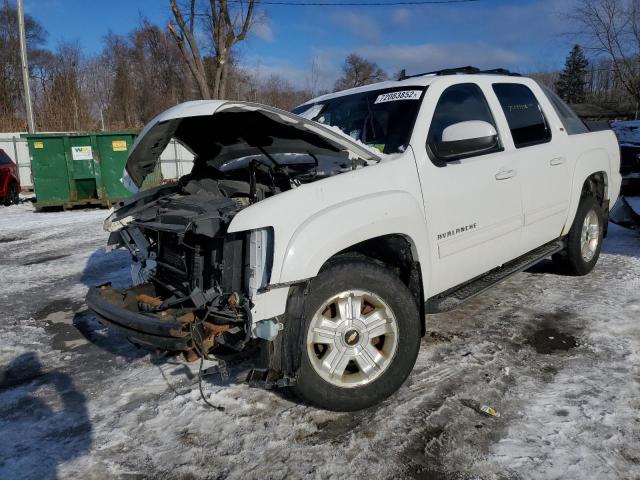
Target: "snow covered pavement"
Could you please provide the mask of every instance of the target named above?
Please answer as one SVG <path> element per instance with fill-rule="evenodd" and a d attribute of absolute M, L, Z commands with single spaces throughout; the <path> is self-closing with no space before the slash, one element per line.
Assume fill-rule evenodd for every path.
<path fill-rule="evenodd" d="M 210 401 L 225 408 L 224 412 L 211 410 L 198 398 L 197 367 L 136 348 L 119 335 L 102 327 L 87 310 L 83 300 L 88 286 L 109 281 L 123 287 L 130 279 L 126 252 L 104 253 L 105 234 L 101 229 L 106 210 L 36 213 L 29 204 L 0 209 L 0 479 L 49 478 L 274 479 L 284 478 L 563 479 L 640 479 L 640 234 L 612 225 L 596 270 L 584 278 L 556 275 L 549 261 L 515 277 L 452 312 L 428 317 L 428 330 L 413 374 L 398 393 L 377 407 L 351 414 L 327 412 L 300 405 L 285 392 L 267 392 L 236 381 L 224 386 L 213 376 L 203 385 Z M 469 400 L 497 408 L 500 418 L 485 417 L 464 405 Z M 247 357 L 234 360 L 231 372 L 238 374 L 251 365 Z M 640 198 L 631 201 L 640 212 Z"/>

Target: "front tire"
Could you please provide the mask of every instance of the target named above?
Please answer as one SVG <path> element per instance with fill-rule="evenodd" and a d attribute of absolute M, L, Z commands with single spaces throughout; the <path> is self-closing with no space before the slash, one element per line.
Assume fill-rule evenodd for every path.
<path fill-rule="evenodd" d="M 553 256 L 554 262 L 560 267 L 562 271 L 571 275 L 582 276 L 590 272 L 596 265 L 601 249 L 604 233 L 604 225 L 606 218 L 599 203 L 592 196 L 582 197 L 571 228 L 567 236 L 565 250 Z"/>
<path fill-rule="evenodd" d="M 411 293 L 398 277 L 382 266 L 370 261 L 349 259 L 336 262 L 324 270 L 311 281 L 309 293 L 303 299 L 302 318 L 288 318 L 284 334 L 291 351 L 300 352 L 300 360 L 294 392 L 305 400 L 322 408 L 337 411 L 354 411 L 377 404 L 395 392 L 404 382 L 414 366 L 419 349 L 421 329 L 418 309 Z"/>

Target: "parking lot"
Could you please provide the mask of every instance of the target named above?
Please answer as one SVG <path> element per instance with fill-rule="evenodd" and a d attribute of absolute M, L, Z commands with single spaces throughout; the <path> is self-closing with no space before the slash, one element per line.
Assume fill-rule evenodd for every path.
<path fill-rule="evenodd" d="M 2 340 L 0 363 L 0 478 L 163 478 L 170 479 L 239 478 L 462 478 L 583 478 L 640 479 L 640 234 L 611 224 L 597 268 L 585 278 L 557 275 L 549 261 L 516 276 L 449 313 L 430 316 L 416 367 L 401 390 L 379 406 L 355 413 L 331 413 L 300 404 L 286 392 L 255 389 L 236 379 L 252 365 L 247 355 L 230 360 L 232 380 L 224 385 L 217 377 L 208 377 L 203 386 L 209 400 L 225 411 L 210 410 L 200 398 L 196 365 L 137 348 L 121 336 L 102 327 L 83 304 L 88 286 L 110 281 L 121 287 L 129 282 L 128 255 L 124 252 L 104 253 L 106 234 L 101 230 L 106 209 L 37 214 L 29 203 L 0 209 L 0 333 Z M 468 407 L 473 401 L 496 408 L 500 417 L 487 417 Z M 640 210 L 640 198 L 632 198 L 631 202 Z"/>

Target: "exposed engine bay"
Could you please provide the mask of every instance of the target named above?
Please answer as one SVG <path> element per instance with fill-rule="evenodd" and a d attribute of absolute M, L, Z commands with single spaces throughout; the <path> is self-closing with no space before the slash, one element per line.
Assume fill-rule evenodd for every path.
<path fill-rule="evenodd" d="M 174 183 L 140 192 L 122 203 L 105 222 L 105 229 L 111 232 L 107 249 L 126 247 L 132 256 L 133 287 L 123 292 L 106 285 L 91 290 L 86 300 L 96 314 L 112 326 L 123 330 L 134 343 L 185 352 L 189 360 L 204 356 L 217 345 L 223 344 L 240 351 L 255 334 L 251 317 L 252 298 L 268 286 L 272 266 L 273 230 L 268 228 L 228 234 L 229 224 L 238 212 L 270 197 L 321 179 L 366 166 L 369 161 L 346 150 L 338 143 L 275 118 L 264 112 L 243 111 L 183 118 L 158 123 L 141 140 L 130 156 L 127 171 L 138 186 L 156 164 L 148 159 L 157 158 L 171 138 L 175 138 L 193 152 L 195 158 L 192 172 Z M 146 150 L 154 155 L 143 155 Z"/>

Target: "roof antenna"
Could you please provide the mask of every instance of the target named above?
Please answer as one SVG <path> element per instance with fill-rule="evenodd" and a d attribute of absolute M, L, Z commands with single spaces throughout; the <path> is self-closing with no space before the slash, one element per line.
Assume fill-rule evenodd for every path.
<path fill-rule="evenodd" d="M 399 74 L 398 81 L 401 81 L 407 78 L 406 73 L 406 69 L 403 68 L 400 72 Z"/>

